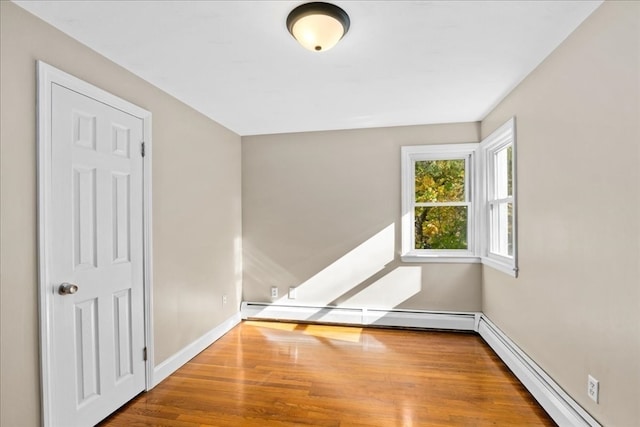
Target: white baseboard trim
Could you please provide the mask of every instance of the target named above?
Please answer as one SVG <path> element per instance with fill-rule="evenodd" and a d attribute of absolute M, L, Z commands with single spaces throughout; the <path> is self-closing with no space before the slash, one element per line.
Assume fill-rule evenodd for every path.
<path fill-rule="evenodd" d="M 470 312 L 445 312 L 410 310 L 391 310 L 333 307 L 291 306 L 276 304 L 249 302 L 243 302 L 241 306 L 242 319 L 290 321 L 295 321 L 374 326 L 439 329 L 470 331 L 476 331 L 480 313 Z"/>
<path fill-rule="evenodd" d="M 559 426 L 592 427 L 602 426 L 592 417 L 574 400 L 547 374 L 512 341 L 485 316 L 481 314 L 477 331 L 484 340 L 489 345 L 529 391 L 537 401 L 547 412 Z"/>
<path fill-rule="evenodd" d="M 231 330 L 231 329 L 241 322 L 241 314 L 237 313 L 226 320 L 221 324 L 211 330 L 158 365 L 154 367 L 153 374 L 153 388 L 194 357 Z"/>

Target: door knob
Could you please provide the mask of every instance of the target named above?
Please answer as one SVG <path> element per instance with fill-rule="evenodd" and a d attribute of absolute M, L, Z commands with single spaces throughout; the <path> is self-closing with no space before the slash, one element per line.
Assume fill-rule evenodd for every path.
<path fill-rule="evenodd" d="M 66 295 L 75 294 L 78 290 L 78 286 L 74 284 L 68 283 L 65 282 L 60 285 L 58 289 L 58 293 L 61 295 Z"/>

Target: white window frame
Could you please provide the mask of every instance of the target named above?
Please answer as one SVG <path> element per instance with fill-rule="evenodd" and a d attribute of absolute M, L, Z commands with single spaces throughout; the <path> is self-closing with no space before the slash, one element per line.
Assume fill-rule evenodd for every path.
<path fill-rule="evenodd" d="M 474 263 L 482 261 L 478 255 L 480 240 L 478 232 L 478 224 L 479 210 L 477 200 L 478 186 L 477 179 L 476 151 L 479 145 L 478 143 L 406 146 L 401 147 L 402 165 L 402 246 L 401 261 L 406 262 L 470 263 Z M 455 160 L 461 159 L 466 160 L 465 183 L 466 187 L 465 192 L 466 199 L 463 205 L 468 206 L 467 231 L 467 249 L 415 249 L 414 217 L 415 213 L 415 161 L 436 160 Z"/>
<path fill-rule="evenodd" d="M 516 120 L 514 116 L 480 143 L 407 146 L 401 147 L 402 210 L 401 237 L 401 262 L 439 263 L 475 263 L 480 262 L 514 277 L 518 277 L 518 238 Z M 415 249 L 414 217 L 415 213 L 415 162 L 426 160 L 453 160 L 456 159 L 468 159 L 465 177 L 467 181 L 466 193 L 468 200 L 468 250 L 433 250 Z M 491 252 L 491 241 L 499 237 L 492 233 L 490 207 L 505 202 L 512 202 L 512 256 L 504 256 L 498 253 Z M 498 200 L 491 189 L 495 188 L 496 166 L 494 162 L 495 154 L 510 145 L 512 146 L 512 195 Z"/>
<path fill-rule="evenodd" d="M 518 273 L 517 216 L 517 181 L 516 128 L 515 117 L 509 120 L 481 142 L 479 150 L 482 177 L 481 196 L 483 202 L 481 218 L 482 238 L 481 258 L 482 263 L 517 278 Z M 499 233 L 493 233 L 491 211 L 492 207 L 508 202 L 512 203 L 512 256 L 506 256 L 492 251 L 492 242 L 498 242 L 500 238 Z M 512 146 L 512 195 L 506 198 L 499 198 L 495 197 L 497 166 L 494 160 L 498 152 L 509 147 Z"/>

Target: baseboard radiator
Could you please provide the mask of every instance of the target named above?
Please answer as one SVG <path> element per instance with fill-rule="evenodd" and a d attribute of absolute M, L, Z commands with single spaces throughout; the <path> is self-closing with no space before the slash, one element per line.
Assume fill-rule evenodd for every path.
<path fill-rule="evenodd" d="M 484 340 L 510 369 L 559 426 L 594 427 L 602 426 L 574 400 L 547 374 L 510 339 L 485 316 L 481 314 L 477 331 Z"/>
<path fill-rule="evenodd" d="M 255 320 L 272 320 L 356 325 L 390 327 L 437 329 L 468 331 L 476 331 L 480 313 L 446 312 L 402 310 L 389 310 L 354 308 L 332 307 L 291 306 L 262 303 L 243 302 L 241 308 L 242 319 Z"/>
<path fill-rule="evenodd" d="M 242 302 L 241 315 L 244 320 L 268 320 L 372 326 L 433 329 L 467 331 L 477 332 L 509 368 L 560 427 L 601 427 L 601 425 L 574 400 L 548 375 L 510 339 L 482 313 L 470 312 L 446 312 L 411 310 L 391 310 L 333 307 L 292 306 L 253 302 Z"/>

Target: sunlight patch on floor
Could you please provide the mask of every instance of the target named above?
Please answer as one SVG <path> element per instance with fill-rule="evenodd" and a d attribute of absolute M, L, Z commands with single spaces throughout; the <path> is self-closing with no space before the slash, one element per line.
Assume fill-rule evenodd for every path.
<path fill-rule="evenodd" d="M 296 329 L 298 325 L 293 323 L 277 322 L 252 321 L 245 321 L 244 323 L 247 325 L 263 328 L 266 328 L 287 331 L 292 331 Z"/>
<path fill-rule="evenodd" d="M 360 342 L 362 330 L 362 328 L 352 327 L 333 326 L 321 325 L 306 325 L 303 333 L 306 335 L 310 335 L 316 337 L 349 342 Z"/>
<path fill-rule="evenodd" d="M 296 330 L 301 331 L 302 334 L 310 337 L 321 338 L 355 343 L 360 342 L 363 328 L 358 327 L 340 326 L 290 323 L 286 322 L 258 321 L 254 321 L 246 320 L 243 324 L 254 327 L 291 332 Z"/>

